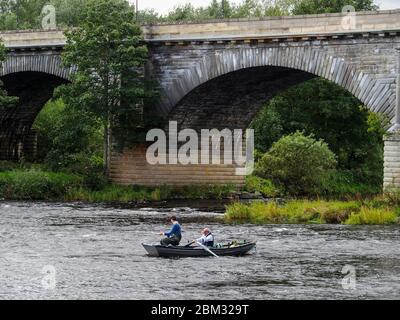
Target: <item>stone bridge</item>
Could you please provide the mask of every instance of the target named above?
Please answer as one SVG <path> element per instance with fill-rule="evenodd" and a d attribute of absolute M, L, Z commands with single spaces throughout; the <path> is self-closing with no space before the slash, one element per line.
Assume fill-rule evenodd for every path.
<path fill-rule="evenodd" d="M 335 14 L 277 17 L 254 20 L 213 21 L 202 23 L 146 25 L 141 28 L 151 51 L 146 73 L 158 80 L 161 88 L 161 97 L 156 109 L 165 119 L 178 121 L 179 128 L 218 128 L 245 129 L 263 105 L 280 91 L 315 77 L 320 77 L 330 80 L 350 92 L 372 111 L 387 114 L 392 120 L 393 124 L 400 119 L 400 113 L 396 116 L 396 79 L 398 72 L 399 55 L 395 50 L 400 47 L 400 10 L 356 13 L 354 23 L 349 25 L 345 14 Z M 1 158 L 16 158 L 33 148 L 27 147 L 32 143 L 31 125 L 45 102 L 50 98 L 55 87 L 68 81 L 70 75 L 74 70 L 63 69 L 60 63 L 60 53 L 65 43 L 63 31 L 43 31 L 6 32 L 0 35 L 8 50 L 8 58 L 0 69 L 0 77 L 10 94 L 19 96 L 21 101 L 19 107 L 11 111 L 1 111 Z M 149 165 L 145 158 L 145 146 L 141 145 L 121 153 L 113 153 L 111 160 L 110 178 L 117 183 L 146 185 L 165 184 L 181 185 L 196 184 L 243 183 L 243 176 L 235 176 L 235 166 L 227 164 L 215 165 Z M 395 134 L 386 140 L 385 153 L 385 186 L 400 186 L 400 141 Z M 7 136 L 7 128 L 13 128 L 14 135 Z"/>

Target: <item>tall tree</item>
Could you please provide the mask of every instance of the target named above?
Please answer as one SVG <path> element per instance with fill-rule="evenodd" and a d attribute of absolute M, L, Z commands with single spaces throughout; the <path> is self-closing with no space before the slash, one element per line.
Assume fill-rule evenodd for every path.
<path fill-rule="evenodd" d="M 120 141 L 128 139 L 127 133 L 135 130 L 141 125 L 142 101 L 148 97 L 142 75 L 143 68 L 147 60 L 148 52 L 142 38 L 140 27 L 136 24 L 134 11 L 127 1 L 121 0 L 89 0 L 83 12 L 83 20 L 80 27 L 66 32 L 67 43 L 62 56 L 65 66 L 77 68 L 71 84 L 63 87 L 59 90 L 67 106 L 73 108 L 79 108 L 85 110 L 102 121 L 104 128 L 105 172 L 108 172 L 108 166 L 110 153 L 110 126 L 113 125 L 113 135 Z"/>
<path fill-rule="evenodd" d="M 342 12 L 343 7 L 350 5 L 354 7 L 358 11 L 362 11 L 377 10 L 378 6 L 374 4 L 374 0 L 301 0 L 294 2 L 292 13 L 296 15 L 307 14 L 329 13 Z"/>

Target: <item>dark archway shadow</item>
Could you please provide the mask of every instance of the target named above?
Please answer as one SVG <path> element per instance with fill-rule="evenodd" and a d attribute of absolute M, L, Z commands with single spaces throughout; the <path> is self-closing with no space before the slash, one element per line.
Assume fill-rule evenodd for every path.
<path fill-rule="evenodd" d="M 316 77 L 315 75 L 303 71 L 282 67 L 267 66 L 265 67 L 256 67 L 243 69 L 226 74 L 213 79 L 199 86 L 186 95 L 175 107 L 169 115 L 168 121 L 177 121 L 179 128 L 189 128 L 197 130 L 211 128 L 222 129 L 226 128 L 233 129 L 246 129 L 262 107 L 272 98 L 281 92 L 291 87 Z"/>
<path fill-rule="evenodd" d="M 30 156 L 35 150 L 35 134 L 31 129 L 35 119 L 47 101 L 51 99 L 55 88 L 63 84 L 69 83 L 65 79 L 49 74 L 38 72 L 20 72 L 8 74 L 0 78 L 3 82 L 6 90 L 10 96 L 15 96 L 19 98 L 19 102 L 17 106 L 0 110 L 0 160 L 18 160 L 23 156 Z"/>

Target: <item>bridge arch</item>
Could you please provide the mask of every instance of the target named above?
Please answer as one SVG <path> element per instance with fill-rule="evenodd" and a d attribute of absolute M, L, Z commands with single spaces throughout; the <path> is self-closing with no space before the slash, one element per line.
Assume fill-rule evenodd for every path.
<path fill-rule="evenodd" d="M 389 84 L 365 73 L 343 58 L 333 56 L 321 49 L 317 49 L 306 46 L 280 46 L 278 47 L 260 47 L 234 48 L 217 50 L 197 60 L 181 72 L 180 76 L 164 85 L 164 91 L 160 100 L 160 111 L 167 116 L 180 101 L 192 91 L 198 87 L 209 81 L 230 73 L 250 68 L 263 67 L 279 67 L 297 70 L 332 81 L 351 93 L 372 111 L 384 113 L 393 119 L 395 106 L 395 93 Z"/>
<path fill-rule="evenodd" d="M 6 90 L 10 96 L 16 96 L 20 99 L 16 108 L 8 108 L 0 110 L 0 160 L 17 160 L 22 156 L 28 157 L 35 154 L 36 134 L 31 128 L 34 121 L 44 105 L 48 100 L 52 98 L 54 89 L 60 85 L 68 83 L 74 70 L 62 67 L 60 53 L 39 52 L 29 54 L 25 53 L 9 53 L 6 60 L 0 66 L 0 79 L 4 84 Z"/>
<path fill-rule="evenodd" d="M 0 77 L 2 77 L 10 74 L 14 74 L 22 72 L 35 72 L 42 73 L 55 76 L 65 80 L 70 80 L 72 73 L 73 75 L 74 69 L 72 68 L 64 68 L 62 65 L 61 58 L 60 54 L 51 54 L 44 53 L 40 54 L 11 54 L 7 55 L 7 59 L 0 65 Z"/>

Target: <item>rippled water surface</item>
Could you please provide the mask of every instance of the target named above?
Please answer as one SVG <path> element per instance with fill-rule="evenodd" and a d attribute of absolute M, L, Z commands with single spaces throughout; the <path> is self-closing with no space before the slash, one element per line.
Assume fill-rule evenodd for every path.
<path fill-rule="evenodd" d="M 220 241 L 237 238 L 258 240 L 257 250 L 250 255 L 238 258 L 233 257 L 169 259 L 147 257 L 141 243 L 155 243 L 159 241 L 158 233 L 167 227 L 165 217 L 172 212 L 184 218 L 184 242 L 197 236 L 204 223 L 194 219 L 199 216 L 207 219 L 215 214 L 198 212 L 187 208 L 156 211 L 151 209 L 131 210 L 97 206 L 26 203 L 0 203 L 0 299 L 202 299 L 379 299 L 400 298 L 400 231 L 398 226 L 382 227 L 358 227 L 321 225 L 259 226 L 247 225 L 233 226 L 216 223 L 208 223 Z M 346 265 L 355 271 L 355 283 L 349 274 L 342 274 L 342 270 Z M 45 277 L 44 270 L 55 271 L 55 277 L 50 279 Z"/>

